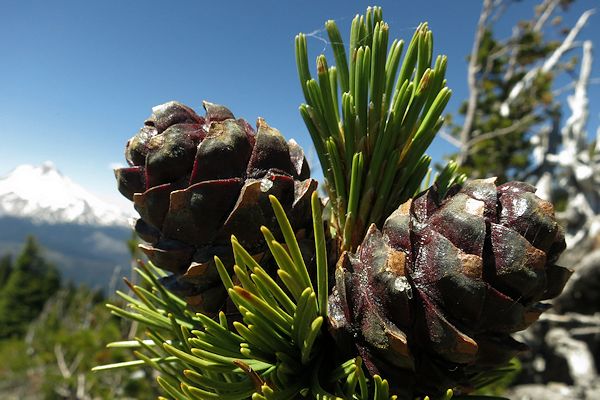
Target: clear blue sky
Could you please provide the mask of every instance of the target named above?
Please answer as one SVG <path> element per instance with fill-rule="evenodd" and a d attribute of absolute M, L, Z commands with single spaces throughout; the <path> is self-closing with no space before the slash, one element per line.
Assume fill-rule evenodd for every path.
<path fill-rule="evenodd" d="M 361 1 L 124 1 L 120 0 L 86 1 L 53 1 L 3 0 L 0 5 L 0 177 L 22 163 L 38 164 L 52 159 L 61 171 L 105 199 L 118 199 L 110 165 L 124 162 L 123 149 L 126 140 L 136 132 L 154 105 L 170 100 L 179 100 L 201 112 L 202 99 L 228 105 L 236 115 L 252 122 L 260 115 L 289 138 L 294 137 L 307 151 L 311 144 L 297 109 L 302 97 L 296 75 L 293 41 L 296 33 L 317 31 L 316 36 L 327 37 L 322 29 L 325 19 L 336 19 L 345 33 L 353 16 L 372 3 Z M 377 2 L 384 8 L 384 19 L 391 25 L 391 37 L 409 38 L 419 22 L 428 20 L 435 36 L 435 52 L 449 55 L 448 80 L 454 94 L 448 110 L 455 110 L 466 95 L 466 56 L 469 52 L 481 4 L 474 0 L 428 0 L 412 1 L 393 0 Z M 590 127 L 594 132 L 600 121 L 600 85 L 590 87 L 592 105 Z M 600 16 L 598 12 L 580 37 L 596 39 L 596 55 L 600 44 Z M 583 10 L 599 6 L 598 0 L 578 0 L 566 19 L 573 22 Z M 534 1 L 525 1 L 508 12 L 513 21 L 530 15 Z M 436 159 L 453 150 L 444 142 L 438 139 L 430 152 Z M 308 40 L 312 58 L 329 47 L 316 37 Z M 597 55 L 592 76 L 600 77 L 600 59 Z"/>

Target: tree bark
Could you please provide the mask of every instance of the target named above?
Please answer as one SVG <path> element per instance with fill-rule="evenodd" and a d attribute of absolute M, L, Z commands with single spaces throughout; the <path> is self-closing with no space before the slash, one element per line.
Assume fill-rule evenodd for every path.
<path fill-rule="evenodd" d="M 467 76 L 469 91 L 469 98 L 464 122 L 459 136 L 461 145 L 457 159 L 457 162 L 459 166 L 465 162 L 469 152 L 469 148 L 468 143 L 470 139 L 470 135 L 474 121 L 479 91 L 477 84 L 477 75 L 481 68 L 478 62 L 478 55 L 481 42 L 486 26 L 489 17 L 493 8 L 493 4 L 491 0 L 484 0 L 482 10 L 480 15 L 470 56 L 468 68 L 468 76 Z"/>

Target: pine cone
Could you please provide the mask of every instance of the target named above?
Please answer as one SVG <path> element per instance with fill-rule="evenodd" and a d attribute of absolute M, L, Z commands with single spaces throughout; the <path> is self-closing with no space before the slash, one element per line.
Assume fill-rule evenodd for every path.
<path fill-rule="evenodd" d="M 478 373 L 500 366 L 525 347 L 509 334 L 529 327 L 549 306 L 539 301 L 553 298 L 560 293 L 572 271 L 555 264 L 565 245 L 563 230 L 556 222 L 552 205 L 536 196 L 534 187 L 525 183 L 513 182 L 496 187 L 493 179 L 468 181 L 463 187 L 452 187 L 444 199 L 439 199 L 435 187 L 403 204 L 386 221 L 381 233 L 373 224 L 355 255 L 344 253 L 336 269 L 336 285 L 329 300 L 330 328 L 341 347 L 355 347 L 364 360 L 370 373 L 385 376 L 397 388 L 413 387 L 416 394 L 439 393 L 449 387 L 458 387 L 468 392 Z"/>
<path fill-rule="evenodd" d="M 271 193 L 278 198 L 290 216 L 293 226 L 299 229 L 310 226 L 310 197 L 318 183 L 309 178 L 310 172 L 301 147 L 293 141 L 287 142 L 277 130 L 268 126 L 264 120 L 258 119 L 256 133 L 246 121 L 237 118 L 225 107 L 204 101 L 206 117 L 199 116 L 190 108 L 177 102 L 169 102 L 153 108 L 153 112 L 136 135 L 128 141 L 125 152 L 130 167 L 115 170 L 119 191 L 132 201 L 141 218 L 136 221 L 135 230 L 142 239 L 149 243 L 139 246 L 155 265 L 174 274 L 162 281 L 168 288 L 183 296 L 198 310 L 209 312 L 218 310 L 226 296 L 212 259 L 216 255 L 232 262 L 230 238 L 233 234 L 243 246 L 254 254 L 264 251 L 264 240 L 260 231 L 262 224 L 275 232 L 277 226 L 268 197 Z"/>

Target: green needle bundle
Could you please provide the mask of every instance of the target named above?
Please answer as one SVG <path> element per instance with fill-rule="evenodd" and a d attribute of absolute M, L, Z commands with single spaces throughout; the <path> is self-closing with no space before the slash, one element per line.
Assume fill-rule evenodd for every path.
<path fill-rule="evenodd" d="M 382 9 L 375 6 L 353 20 L 347 49 L 334 21 L 325 24 L 337 66 L 330 66 L 323 54 L 316 59 L 316 79 L 311 77 L 305 35 L 296 36 L 296 56 L 301 88 L 307 102 L 299 107 L 323 168 L 326 199 L 319 199 L 301 148 L 259 119 L 256 130 L 223 106 L 205 102 L 206 116 L 199 116 L 189 107 L 173 102 L 156 107 L 140 132 L 127 143 L 126 154 L 130 167 L 115 171 L 120 191 L 133 201 L 140 215 L 134 229 L 147 244 L 141 246 L 152 261 L 139 263 L 140 285 L 129 284 L 132 294 L 120 293 L 128 307 L 108 306 L 114 314 L 143 324 L 144 336 L 108 346 L 132 348 L 136 360 L 94 368 L 99 370 L 146 365 L 154 369 L 165 395 L 173 399 L 353 399 L 478 398 L 467 394 L 500 380 L 512 369 L 510 359 L 525 347 L 510 336 L 532 324 L 547 307 L 542 301 L 558 296 L 571 272 L 555 264 L 565 246 L 563 230 L 556 222 L 552 205 L 536 197 L 534 188 L 520 181 L 496 186 L 494 179 L 467 181 L 452 161 L 431 180 L 430 158 L 425 153 L 443 122 L 442 114 L 451 94 L 445 81 L 446 56 L 433 57 L 433 36 L 426 23 L 419 26 L 408 44 L 395 40 L 389 45 L 389 28 L 382 18 Z"/>
<path fill-rule="evenodd" d="M 443 122 L 441 115 L 451 96 L 444 77 L 447 63 L 446 56 L 438 56 L 433 67 L 433 36 L 426 23 L 419 25 L 403 57 L 404 41 L 395 40 L 388 46 L 389 27 L 382 19 L 382 8 L 367 9 L 366 17 L 356 16 L 352 23 L 348 56 L 335 21 L 327 21 L 325 25 L 330 39 L 337 66 L 329 67 L 324 54 L 317 58 L 317 80 L 310 77 L 305 36 L 300 33 L 296 38 L 296 56 L 299 76 L 306 103 L 300 106 L 300 112 L 312 137 L 327 182 L 326 186 L 335 216 L 332 223 L 342 241 L 342 249 L 355 250 L 372 222 L 380 226 L 386 217 L 401 204 L 420 191 L 423 180 L 428 173 L 431 160 L 425 153 Z M 449 164 L 437 186 L 445 188 L 452 183 L 462 181 L 464 177 L 454 175 L 455 165 Z"/>

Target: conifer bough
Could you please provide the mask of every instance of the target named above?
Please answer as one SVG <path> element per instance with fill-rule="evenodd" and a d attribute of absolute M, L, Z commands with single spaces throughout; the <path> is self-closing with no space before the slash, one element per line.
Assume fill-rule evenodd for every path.
<path fill-rule="evenodd" d="M 205 119 L 177 102 L 158 107 L 137 136 L 128 143 L 126 154 L 131 167 L 116 171 L 121 193 L 132 199 L 142 217 L 135 229 L 149 244 L 142 247 L 157 267 L 173 272 L 168 277 L 151 263 L 137 270 L 148 287 L 129 285 L 137 298 L 121 293 L 130 309 L 109 306 L 114 314 L 144 323 L 147 337 L 112 345 L 134 348 L 138 360 L 97 368 L 103 369 L 146 364 L 160 372 L 159 385 L 173 399 L 234 399 L 273 400 L 298 398 L 376 400 L 411 399 L 429 394 L 441 400 L 482 387 L 501 377 L 511 356 L 524 347 L 509 335 L 530 325 L 548 307 L 540 302 L 559 294 L 571 272 L 555 264 L 565 245 L 551 205 L 536 197 L 534 187 L 517 181 L 496 187 L 494 180 L 465 181 L 454 162 L 447 165 L 429 187 L 430 158 L 424 154 L 443 121 L 441 115 L 451 93 L 445 82 L 446 57 L 439 55 L 433 63 L 433 37 L 426 24 L 419 25 L 402 58 L 404 43 L 396 40 L 388 47 L 388 27 L 378 6 L 353 19 L 348 53 L 333 20 L 326 23 L 337 67 L 329 67 L 324 55 L 317 58 L 317 80 L 310 77 L 305 36 L 296 37 L 296 54 L 301 86 L 307 102 L 299 108 L 314 142 L 324 174 L 329 200 L 323 210 L 299 147 L 259 120 L 257 133 L 223 107 L 207 103 Z M 200 298 L 201 313 L 193 313 L 186 302 L 173 293 L 183 289 Z M 219 309 L 227 295 L 236 312 L 229 318 Z M 341 254 L 335 269 L 327 264 Z"/>
<path fill-rule="evenodd" d="M 184 301 L 164 289 L 158 277 L 161 271 L 142 262 L 136 270 L 142 279 L 142 285 L 129 285 L 137 298 L 118 292 L 128 303 L 128 310 L 108 304 L 114 314 L 145 324 L 147 338 L 113 343 L 109 347 L 132 348 L 138 360 L 96 367 L 96 371 L 135 366 L 146 364 L 159 372 L 158 382 L 166 395 L 176 400 L 217 399 L 240 400 L 244 399 L 271 400 L 302 398 L 376 400 L 393 399 L 387 381 L 376 375 L 371 380 L 366 376 L 359 357 L 340 361 L 332 358 L 324 322 L 327 315 L 328 271 L 324 228 L 321 211 L 321 203 L 314 191 L 311 198 L 316 266 L 316 277 L 311 279 L 291 225 L 281 204 L 273 195 L 269 199 L 285 242 L 277 241 L 270 230 L 264 226 L 261 232 L 278 266 L 274 279 L 234 237 L 231 244 L 236 262 L 233 278 L 219 258 L 215 256 L 215 265 L 239 317 L 231 321 L 222 310 L 214 319 L 202 313 L 192 313 Z"/>
<path fill-rule="evenodd" d="M 300 112 L 312 137 L 325 177 L 327 189 L 335 218 L 331 222 L 345 250 L 355 250 L 370 224 L 381 226 L 386 217 L 402 203 L 420 191 L 422 181 L 427 174 L 431 158 L 424 154 L 443 122 L 442 113 L 451 96 L 451 91 L 446 86 L 445 74 L 447 61 L 446 56 L 439 56 L 433 61 L 433 36 L 426 23 L 419 25 L 402 58 L 405 42 L 397 39 L 388 45 L 389 27 L 382 19 L 381 7 L 367 8 L 366 16 L 356 16 L 352 22 L 348 54 L 334 20 L 325 24 L 337 65 L 330 68 L 324 54 L 317 57 L 317 79 L 311 77 L 308 61 L 306 37 L 300 33 L 296 38 L 296 58 L 299 78 L 306 102 L 300 106 Z"/>

